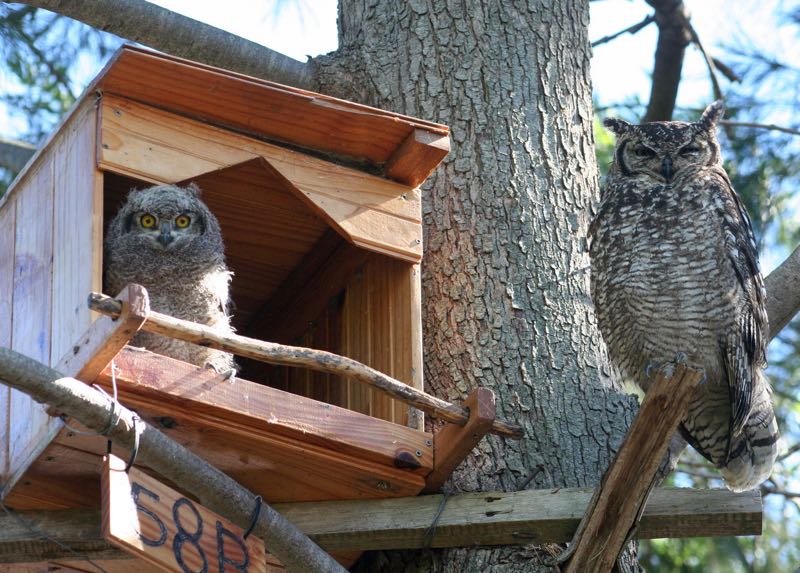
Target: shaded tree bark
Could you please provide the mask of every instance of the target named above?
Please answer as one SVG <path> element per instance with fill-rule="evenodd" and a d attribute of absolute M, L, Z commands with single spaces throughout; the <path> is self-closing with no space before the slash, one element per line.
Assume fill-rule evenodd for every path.
<path fill-rule="evenodd" d="M 315 60 L 322 91 L 450 125 L 454 149 L 423 194 L 426 246 L 423 273 L 426 385 L 438 396 L 457 400 L 479 384 L 495 391 L 501 416 L 523 424 L 527 437 L 519 442 L 489 437 L 453 477 L 448 489 L 463 491 L 595 485 L 608 464 L 634 413 L 636 400 L 616 390 L 595 323 L 588 288 L 588 261 L 585 237 L 597 185 L 592 133 L 592 106 L 589 74 L 588 3 L 580 1 L 532 2 L 471 2 L 469 8 L 440 0 L 419 0 L 407 3 L 340 0 L 340 50 Z M 368 571 L 519 571 L 552 570 L 545 562 L 557 548 L 521 546 L 379 554 L 363 566 Z"/>

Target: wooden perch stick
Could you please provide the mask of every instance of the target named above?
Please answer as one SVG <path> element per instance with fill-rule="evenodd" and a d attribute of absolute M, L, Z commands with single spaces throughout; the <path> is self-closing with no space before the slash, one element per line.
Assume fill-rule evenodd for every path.
<path fill-rule="evenodd" d="M 366 384 L 435 417 L 464 426 L 469 418 L 469 412 L 464 408 L 420 391 L 355 360 L 324 351 L 267 342 L 233 334 L 221 334 L 213 328 L 159 313 L 151 310 L 141 330 L 168 336 L 201 345 L 234 353 L 241 356 L 273 364 L 308 368 L 316 371 L 345 376 Z M 95 311 L 113 318 L 119 317 L 122 311 L 122 303 L 104 294 L 92 293 L 89 297 L 89 307 Z M 519 425 L 495 419 L 490 432 L 496 434 L 517 439 L 522 437 L 523 431 Z"/>
<path fill-rule="evenodd" d="M 685 415 L 690 400 L 704 372 L 677 363 L 671 377 L 667 377 L 662 370 L 658 372 L 615 458 L 605 473 L 565 556 L 569 560 L 562 569 L 565 573 L 604 572 L 611 571 L 626 541 L 630 538 L 653 486 L 656 472 L 678 425 Z"/>
<path fill-rule="evenodd" d="M 138 418 L 134 424 L 134 413 L 117 403 L 115 407 L 113 425 L 107 437 L 127 449 L 133 449 L 137 433 L 139 440 L 137 460 L 197 497 L 202 504 L 243 527 L 249 525 L 256 502 L 256 496 L 199 457 Z M 0 348 L 0 381 L 31 396 L 38 402 L 48 404 L 93 430 L 100 431 L 108 428 L 111 403 L 106 396 L 82 382 L 72 378 L 62 377 L 61 373 L 21 354 L 5 348 Z M 300 572 L 313 571 L 340 573 L 346 572 L 339 564 L 282 515 L 266 504 L 262 504 L 253 533 L 264 540 L 266 548 L 281 561 L 287 570 Z"/>

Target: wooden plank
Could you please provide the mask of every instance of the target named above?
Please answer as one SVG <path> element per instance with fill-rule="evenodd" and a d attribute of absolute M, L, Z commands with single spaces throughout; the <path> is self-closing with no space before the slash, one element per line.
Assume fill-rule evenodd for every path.
<path fill-rule="evenodd" d="M 149 352 L 126 348 L 116 357 L 117 382 L 120 395 L 125 395 L 128 406 L 146 405 L 152 407 L 159 405 L 164 415 L 178 418 L 177 408 L 191 419 L 222 427 L 228 431 L 266 440 L 292 439 L 305 448 L 323 447 L 337 453 L 394 467 L 399 456 L 413 455 L 420 466 L 409 472 L 426 475 L 433 467 L 432 448 L 426 444 L 431 435 L 306 398 L 292 395 L 238 378 L 233 384 L 222 382 L 217 373 Z M 106 368 L 96 382 L 110 386 L 110 368 Z"/>
<path fill-rule="evenodd" d="M 395 378 L 393 370 L 394 363 L 395 341 L 393 303 L 395 295 L 394 291 L 391 287 L 392 269 L 389 263 L 393 261 L 384 257 L 375 257 L 370 261 L 366 275 L 369 281 L 370 294 L 367 320 L 370 324 L 371 366 L 379 371 L 384 372 Z M 394 415 L 396 401 L 390 397 L 371 389 L 370 396 L 372 416 L 398 423 Z M 400 410 L 403 404 L 399 406 Z"/>
<path fill-rule="evenodd" d="M 0 256 L 0 347 L 11 347 L 12 341 L 14 258 L 15 236 L 16 202 L 12 201 L 5 204 L 0 210 Z M 0 477 L 5 482 L 10 472 L 9 466 L 10 414 L 9 409 L 11 388 L 0 384 Z"/>
<path fill-rule="evenodd" d="M 413 262 L 419 262 L 422 253 L 421 204 L 420 190 L 352 169 L 148 107 L 122 98 L 105 96 L 102 103 L 101 145 L 99 161 L 101 168 L 152 182 L 170 182 L 183 181 L 214 171 L 261 157 L 265 160 L 264 169 L 274 177 L 281 177 L 286 185 L 316 213 L 354 243 L 368 249 Z"/>
<path fill-rule="evenodd" d="M 56 561 L 45 561 L 33 563 L 16 563 L 12 565 L 0 565 L 0 573 L 86 573 L 101 570 L 107 573 L 162 573 L 161 569 L 154 566 L 132 558 L 127 555 L 123 555 L 121 551 L 116 550 L 119 554 L 119 558 L 111 559 L 96 559 L 90 564 L 85 560 L 70 559 L 71 555 L 65 555 Z M 284 569 L 279 569 L 275 572 L 280 572 Z M 274 573 L 269 569 L 267 573 Z"/>
<path fill-rule="evenodd" d="M 366 276 L 367 269 L 362 269 L 352 277 L 347 285 L 342 313 L 342 347 L 343 355 L 368 365 L 371 363 L 371 347 L 369 334 L 370 325 L 369 316 L 369 282 Z M 347 386 L 346 402 L 345 407 L 352 410 L 366 414 L 371 416 L 371 393 L 369 388 L 355 380 L 347 378 L 346 382 Z"/>
<path fill-rule="evenodd" d="M 467 398 L 463 404 L 470 410 L 470 418 L 464 427 L 453 424 L 448 424 L 434 435 L 434 469 L 426 478 L 426 485 L 425 492 L 433 492 L 438 490 L 450 476 L 456 468 L 470 453 L 490 430 L 496 416 L 495 395 L 490 389 L 478 387 Z"/>
<path fill-rule="evenodd" d="M 410 369 L 400 378 L 414 388 L 424 391 L 423 364 L 422 315 L 421 269 L 420 264 L 413 264 L 406 272 L 406 288 L 402 292 L 408 291 L 408 298 L 400 307 L 400 312 L 408 316 L 408 324 L 402 327 L 403 339 L 402 348 L 408 348 L 407 352 L 402 353 L 402 360 L 408 361 L 405 367 Z M 424 413 L 416 408 L 407 407 L 407 425 L 418 430 L 424 429 L 425 425 Z M 407 308 L 407 313 L 402 310 Z"/>
<path fill-rule="evenodd" d="M 617 454 L 604 475 L 571 544 L 563 570 L 569 573 L 580 573 L 587 571 L 606 572 L 613 568 L 625 542 L 636 528 L 637 519 L 648 503 L 647 499 L 655 481 L 655 475 L 672 438 L 700 381 L 704 376 L 703 371 L 675 363 L 674 371 L 658 370 L 636 417 L 627 433 Z"/>
<path fill-rule="evenodd" d="M 406 138 L 387 161 L 384 170 L 385 176 L 413 187 L 419 186 L 432 172 L 450 151 L 450 144 L 449 135 L 434 133 L 416 127 Z"/>
<path fill-rule="evenodd" d="M 19 192 L 16 203 L 15 257 L 13 298 L 14 302 L 12 334 L 12 349 L 45 363 L 50 361 L 52 281 L 53 217 L 53 156 L 44 157 L 39 169 L 29 176 L 24 189 Z M 28 467 L 39 453 L 35 448 L 47 434 L 52 421 L 45 412 L 44 407 L 22 392 L 12 390 L 10 398 L 9 437 L 9 473 L 12 478 Z M 5 482 L 3 492 L 7 493 L 9 484 Z"/>
<path fill-rule="evenodd" d="M 145 322 L 149 313 L 149 300 L 146 290 L 140 285 L 131 284 L 115 297 L 123 304 L 122 314 L 115 320 L 102 316 L 90 326 L 80 339 L 73 341 L 73 345 L 60 360 L 56 368 L 63 373 L 88 383 L 92 383 L 136 334 Z"/>
<path fill-rule="evenodd" d="M 379 165 L 387 161 L 412 131 L 418 129 L 442 136 L 449 132 L 446 126 L 389 112 L 315 93 L 288 87 L 133 47 L 127 46 L 118 55 L 97 86 L 107 93 L 114 93 L 216 124 L 291 144 Z"/>
<path fill-rule="evenodd" d="M 95 283 L 95 253 L 98 246 L 95 242 L 96 229 L 100 224 L 97 218 L 95 199 L 96 195 L 95 158 L 96 113 L 94 101 L 90 101 L 77 111 L 73 120 L 62 133 L 61 138 L 53 144 L 55 168 L 54 173 L 54 198 L 53 263 L 52 338 L 49 365 L 55 365 L 92 322 L 92 314 L 86 304 L 86 298 Z"/>
<path fill-rule="evenodd" d="M 214 512 L 135 468 L 126 469 L 126 462 L 114 456 L 107 456 L 102 475 L 103 508 L 102 530 L 104 539 L 133 555 L 173 573 L 212 569 L 226 569 L 228 564 L 235 570 L 257 573 L 266 573 L 264 541 L 254 536 L 245 539 L 243 529 Z"/>
<path fill-rule="evenodd" d="M 328 551 L 407 549 L 426 547 L 457 547 L 461 546 L 563 543 L 570 540 L 592 496 L 592 489 L 529 490 L 514 492 L 480 492 L 448 495 L 434 530 L 431 525 L 442 504 L 442 495 L 382 499 L 274 504 L 277 509 Z M 637 535 L 638 539 L 747 535 L 759 534 L 761 528 L 761 496 L 758 490 L 736 493 L 721 489 L 707 490 L 661 488 L 654 490 L 644 514 Z M 16 538 L 6 541 L 8 517 L 0 513 L 0 560 L 5 559 L 10 544 L 20 542 Z M 71 511 L 63 513 L 61 528 L 47 531 L 68 533 Z M 87 544 L 98 539 L 95 533 L 81 539 Z M 75 513 L 75 523 L 81 523 L 81 513 Z M 31 543 L 40 543 L 29 535 Z M 94 510 L 98 522 L 100 511 Z M 36 519 L 55 519 L 43 516 Z M 30 513 L 31 517 L 42 514 Z"/>
<path fill-rule="evenodd" d="M 328 551 L 355 549 L 368 550 L 485 545 L 563 543 L 571 538 L 592 496 L 591 489 L 556 489 L 513 492 L 478 492 L 450 495 L 432 532 L 431 525 L 442 504 L 442 495 L 378 500 L 275 504 L 276 508 Z M 644 538 L 750 535 L 761 533 L 761 499 L 759 490 L 737 493 L 724 490 L 701 490 L 667 488 L 655 490 L 645 511 L 637 537 Z"/>

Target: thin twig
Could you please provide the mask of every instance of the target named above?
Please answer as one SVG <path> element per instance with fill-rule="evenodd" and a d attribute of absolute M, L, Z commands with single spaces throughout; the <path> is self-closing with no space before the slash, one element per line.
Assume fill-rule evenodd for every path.
<path fill-rule="evenodd" d="M 746 122 L 727 120 L 721 120 L 720 123 L 724 125 L 735 127 L 746 127 L 764 129 L 782 132 L 793 135 L 800 135 L 800 130 L 781 126 L 773 124 L 765 124 L 754 122 Z"/>
<path fill-rule="evenodd" d="M 609 42 L 626 33 L 634 34 L 636 33 L 651 23 L 655 21 L 656 17 L 655 14 L 651 14 L 638 23 L 616 33 L 604 37 L 592 43 L 591 46 L 595 47 L 605 43 Z"/>

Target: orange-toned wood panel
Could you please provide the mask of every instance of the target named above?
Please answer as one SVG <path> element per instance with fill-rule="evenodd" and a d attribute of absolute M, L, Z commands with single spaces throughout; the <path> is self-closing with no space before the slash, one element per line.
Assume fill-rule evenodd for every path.
<path fill-rule="evenodd" d="M 165 416 L 182 411 L 193 420 L 208 426 L 220 426 L 230 433 L 242 433 L 253 438 L 295 440 L 306 447 L 319 446 L 350 456 L 394 467 L 399 452 L 421 451 L 418 473 L 426 474 L 432 466 L 432 457 L 426 453 L 425 441 L 432 437 L 428 434 L 368 417 L 306 398 L 286 394 L 268 387 L 241 379 L 227 384 L 213 371 L 196 367 L 164 356 L 125 348 L 115 359 L 119 392 L 132 405 L 141 405 L 163 410 Z M 110 385 L 111 368 L 107 366 L 97 381 L 104 385 Z"/>
<path fill-rule="evenodd" d="M 232 296 L 236 304 L 234 315 L 235 326 L 240 330 L 250 323 L 252 315 L 258 311 L 275 290 L 299 264 L 330 227 L 310 210 L 274 172 L 263 159 L 257 159 L 190 179 L 202 189 L 204 200 L 220 222 L 225 242 L 228 265 L 234 273 Z"/>
<path fill-rule="evenodd" d="M 14 263 L 15 227 L 16 203 L 14 199 L 5 203 L 0 210 L 0 347 L 10 347 L 12 343 L 13 291 Z M 5 482 L 9 472 L 9 408 L 10 388 L 0 383 L 0 478 Z"/>
<path fill-rule="evenodd" d="M 419 301 L 419 267 L 392 259 L 373 255 L 351 276 L 340 296 L 332 299 L 325 310 L 309 324 L 308 331 L 299 340 L 285 341 L 338 353 L 360 361 L 416 388 L 422 389 L 421 336 Z M 270 368 L 268 379 L 270 384 L 303 395 L 312 395 L 323 387 L 330 403 L 372 416 L 405 425 L 409 422 L 408 407 L 356 381 L 330 376 L 322 386 L 299 369 Z M 412 420 L 414 428 L 419 428 L 422 420 Z"/>
<path fill-rule="evenodd" d="M 247 132 L 309 148 L 368 160 L 375 164 L 385 163 L 416 127 L 443 136 L 449 132 L 445 126 L 302 90 L 297 89 L 164 55 L 127 47 L 118 57 L 100 84 L 101 89 L 199 118 Z M 433 156 L 429 172 L 440 160 Z"/>
<path fill-rule="evenodd" d="M 100 278 L 96 265 L 99 261 L 102 215 L 98 209 L 96 198 L 100 191 L 101 176 L 95 169 L 96 108 L 93 101 L 83 108 L 61 132 L 61 137 L 53 143 L 54 163 L 54 209 L 52 339 L 49 364 L 55 365 L 92 323 L 92 314 L 86 303 L 87 294 L 99 286 Z"/>
<path fill-rule="evenodd" d="M 220 168 L 229 167 L 259 157 L 266 159 L 265 169 L 274 177 L 283 178 L 284 184 L 314 212 L 351 241 L 368 249 L 418 263 L 422 253 L 420 190 L 408 186 L 214 127 L 117 97 L 103 97 L 101 122 L 100 167 L 127 176 L 155 182 L 185 181 Z"/>
<path fill-rule="evenodd" d="M 12 348 L 43 363 L 49 363 L 51 331 L 52 272 L 51 262 L 53 242 L 53 156 L 49 153 L 34 172 L 29 174 L 22 187 L 16 190 L 15 266 L 14 270 Z M 10 401 L 9 432 L 10 449 L 9 456 L 9 474 L 11 480 L 34 459 L 38 453 L 35 449 L 40 440 L 46 435 L 49 421 L 43 406 L 22 392 L 12 390 Z"/>

